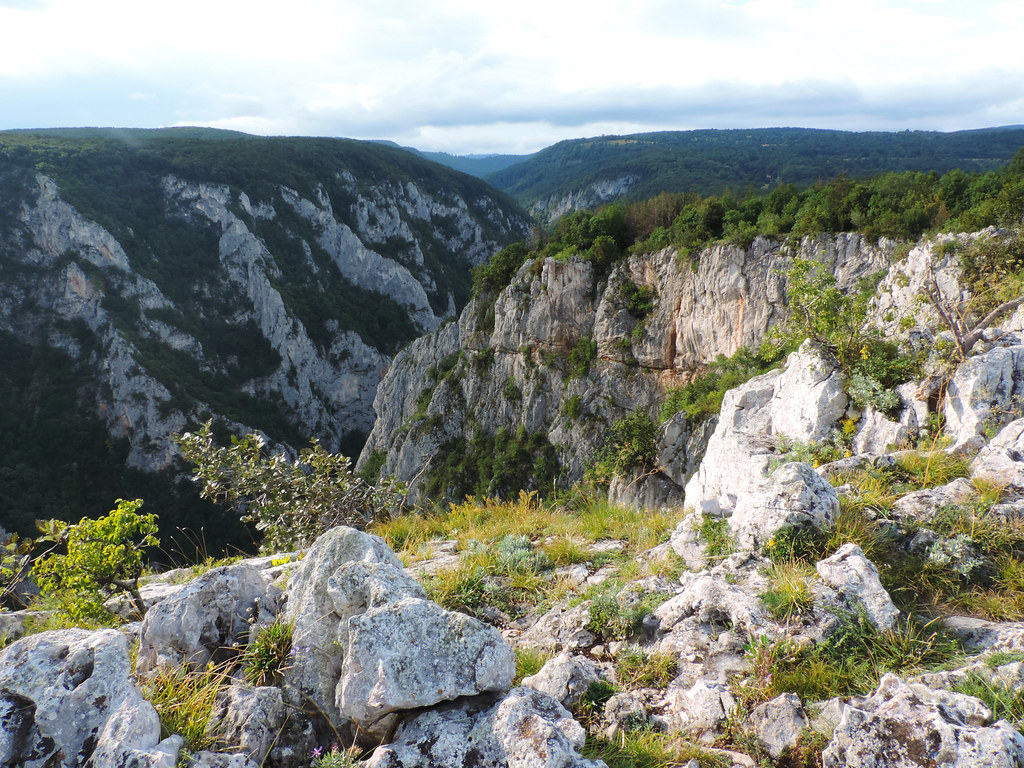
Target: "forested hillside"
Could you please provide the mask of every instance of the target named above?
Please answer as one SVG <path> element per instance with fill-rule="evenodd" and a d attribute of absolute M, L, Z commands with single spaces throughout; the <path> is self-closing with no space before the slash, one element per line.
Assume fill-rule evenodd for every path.
<path fill-rule="evenodd" d="M 639 200 L 665 192 L 694 192 L 703 195 L 721 194 L 728 189 L 739 195 L 749 187 L 768 190 L 782 184 L 803 187 L 844 174 L 858 178 L 905 170 L 944 172 L 956 168 L 969 172 L 989 171 L 1007 162 L 1024 142 L 1024 127 L 1012 127 L 945 133 L 922 131 L 894 133 L 778 128 L 742 130 L 706 130 L 595 137 L 560 142 L 515 165 L 487 176 L 487 180 L 549 220 L 563 213 L 621 198 Z"/>
<path fill-rule="evenodd" d="M 344 140 L 259 138 L 226 132 L 190 129 L 114 131 L 90 130 L 0 132 L 0 392 L 9 406 L 0 423 L 0 526 L 26 531 L 38 517 L 75 518 L 108 510 L 115 498 L 142 495 L 151 503 L 167 506 L 160 518 L 169 527 L 203 520 L 194 501 L 173 501 L 172 481 L 181 472 L 172 438 L 179 430 L 216 416 L 221 431 L 261 430 L 277 443 L 299 448 L 316 436 L 328 449 L 356 454 L 374 419 L 371 404 L 378 381 L 398 348 L 457 313 L 470 297 L 470 267 L 529 232 L 528 222 L 516 204 L 477 180 L 390 147 Z M 225 532 L 220 526 L 209 545 L 222 545 Z M 150 471 L 170 472 L 157 482 Z"/>

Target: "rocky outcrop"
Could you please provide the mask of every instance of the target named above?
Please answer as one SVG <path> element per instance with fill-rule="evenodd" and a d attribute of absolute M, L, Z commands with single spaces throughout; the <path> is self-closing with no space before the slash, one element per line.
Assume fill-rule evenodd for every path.
<path fill-rule="evenodd" d="M 13 212 L 0 223 L 5 279 L 0 291 L 0 327 L 31 343 L 58 347 L 77 362 L 85 400 L 114 437 L 129 440 L 131 466 L 150 471 L 167 467 L 177 454 L 169 436 L 209 415 L 221 415 L 240 430 L 288 424 L 295 433 L 316 437 L 334 451 L 352 434 L 366 434 L 373 424 L 372 401 L 379 381 L 399 343 L 430 330 L 462 308 L 469 283 L 468 269 L 529 231 L 525 215 L 468 178 L 440 185 L 432 165 L 411 159 L 400 175 L 369 145 L 353 160 L 341 145 L 313 180 L 285 162 L 262 176 L 253 171 L 261 148 L 243 141 L 228 184 L 215 168 L 200 176 L 187 145 L 155 175 L 128 151 L 117 163 L 134 194 L 106 189 L 107 177 L 73 178 L 75 195 L 67 199 L 55 177 L 39 175 L 8 156 L 0 169 L 5 203 Z M 57 179 L 74 174 L 53 158 Z"/>
<path fill-rule="evenodd" d="M 718 244 L 702 252 L 692 268 L 680 267 L 680 256 L 672 250 L 625 259 L 602 281 L 584 260 L 552 260 L 524 265 L 510 285 L 488 306 L 478 299 L 456 321 L 413 343 L 397 356 L 374 401 L 378 418 L 359 463 L 363 467 L 371 456 L 384 457 L 382 472 L 410 482 L 415 492 L 427 487 L 444 493 L 437 481 L 446 455 L 498 434 L 540 437 L 556 454 L 560 471 L 542 479 L 568 484 L 580 479 L 596 451 L 604 445 L 611 425 L 638 410 L 655 419 L 667 386 L 682 384 L 718 355 L 731 355 L 740 347 L 758 345 L 785 305 L 784 270 L 792 251 L 780 243 L 760 238 L 747 249 Z M 799 440 L 817 435 L 847 406 L 838 377 L 821 366 L 812 366 L 783 383 L 779 397 L 800 387 L 817 394 L 818 414 L 778 407 L 777 420 Z M 846 288 L 884 263 L 884 251 L 851 234 L 820 240 L 804 240 L 799 255 L 823 260 Z M 663 477 L 680 489 L 695 469 L 715 421 L 692 425 L 681 420 L 662 427 L 656 440 Z M 667 487 L 648 489 L 632 484 L 632 499 L 670 499 Z M 629 304 L 636 290 L 650 297 L 650 311 Z M 529 487 L 541 481 L 531 467 L 523 469 L 522 485 Z M 817 425 L 808 432 L 804 421 Z"/>
<path fill-rule="evenodd" d="M 28 768 L 79 768 L 87 764 L 115 768 L 174 768 L 183 742 L 179 735 L 160 742 L 160 722 L 154 707 L 142 698 L 132 681 L 127 641 L 118 631 L 59 630 L 23 638 L 0 654 L 0 761 L 4 765 L 16 765 Z"/>

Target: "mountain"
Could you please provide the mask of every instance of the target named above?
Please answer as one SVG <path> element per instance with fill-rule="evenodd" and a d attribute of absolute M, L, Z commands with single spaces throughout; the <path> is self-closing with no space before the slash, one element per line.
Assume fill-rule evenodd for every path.
<path fill-rule="evenodd" d="M 943 172 L 957 167 L 967 171 L 987 171 L 1007 162 L 1024 143 L 1024 125 L 947 133 L 920 131 L 893 133 L 784 128 L 737 130 L 705 130 L 609 136 L 564 141 L 540 151 L 528 159 L 485 177 L 491 184 L 516 198 L 537 216 L 549 222 L 567 212 L 619 199 L 643 199 L 664 192 L 697 192 L 703 195 L 720 194 L 729 189 L 738 194 L 749 187 L 764 189 L 787 183 L 802 187 L 843 174 L 862 178 L 891 171 L 915 170 Z"/>
<path fill-rule="evenodd" d="M 458 171 L 480 178 L 497 172 L 528 159 L 534 155 L 484 154 L 455 155 L 450 153 L 426 151 L 400 145 L 390 140 L 380 140 L 375 143 L 399 148 Z"/>
<path fill-rule="evenodd" d="M 374 420 L 371 404 L 379 381 L 397 349 L 458 313 L 471 294 L 469 268 L 528 231 L 527 218 L 514 202 L 475 179 L 393 148 L 358 141 L 255 137 L 207 129 L 136 130 L 76 130 L 0 132 L 0 356 L 5 361 L 0 386 L 7 408 L 0 417 L 0 526 L 25 531 L 34 519 L 106 513 L 117 496 L 154 495 L 186 514 L 174 495 L 155 490 L 152 471 L 181 475 L 171 436 L 213 416 L 222 431 L 261 430 L 275 443 L 301 448 L 314 435 L 330 450 L 357 453 Z"/>

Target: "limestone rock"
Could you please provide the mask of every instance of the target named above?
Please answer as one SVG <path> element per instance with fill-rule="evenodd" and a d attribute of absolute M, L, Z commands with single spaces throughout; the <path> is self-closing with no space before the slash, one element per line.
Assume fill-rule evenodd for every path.
<path fill-rule="evenodd" d="M 827 437 L 837 421 L 846 411 L 849 400 L 844 389 L 845 377 L 809 342 L 805 342 L 798 352 L 790 354 L 785 368 L 776 381 L 770 405 L 771 428 L 773 433 L 804 442 L 819 441 Z"/>
<path fill-rule="evenodd" d="M 1024 345 L 1000 348 L 969 358 L 957 369 L 947 387 L 944 413 L 946 421 L 945 431 L 957 443 L 1002 427 L 1024 415 Z"/>
<path fill-rule="evenodd" d="M 116 767 L 174 768 L 182 742 L 179 736 L 160 743 L 160 722 L 154 707 L 142 698 L 132 681 L 126 639 L 116 630 L 91 631 L 71 629 L 46 632 L 20 639 L 0 653 L 0 764 L 37 768 L 80 768 L 86 764 Z"/>
<path fill-rule="evenodd" d="M 823 756 L 826 768 L 853 766 L 881 768 L 911 768 L 915 766 L 930 765 L 964 768 L 983 765 L 995 768 L 1016 768 L 1024 764 L 1024 737 L 1004 720 L 991 724 L 992 712 L 977 699 L 960 694 L 930 689 L 923 685 L 909 684 L 891 674 L 884 677 L 874 695 L 858 706 L 848 705 Z"/>
<path fill-rule="evenodd" d="M 272 585 L 264 572 L 248 564 L 217 567 L 202 575 L 148 611 L 142 625 L 137 667 L 142 675 L 161 667 L 175 667 L 186 664 L 194 668 L 202 668 L 210 661 L 219 661 L 247 639 L 251 621 L 257 621 L 262 611 L 276 616 L 282 591 Z"/>
<path fill-rule="evenodd" d="M 670 730 L 696 736 L 713 734 L 726 720 L 736 704 L 735 699 L 727 686 L 700 680 L 688 688 L 671 684 L 665 695 L 666 706 L 664 716 Z"/>
<path fill-rule="evenodd" d="M 379 607 L 375 607 L 349 619 L 341 679 L 337 688 L 336 702 L 339 712 L 366 730 L 385 715 L 398 710 L 418 708 L 465 696 L 509 690 L 515 671 L 515 655 L 497 629 L 463 614 L 445 610 L 433 602 L 417 598 L 407 598 Z"/>
<path fill-rule="evenodd" d="M 658 633 L 665 633 L 682 620 L 691 616 L 706 624 L 728 624 L 740 629 L 754 632 L 763 621 L 763 612 L 759 600 L 756 596 L 728 582 L 723 578 L 704 573 L 684 573 L 681 578 L 684 591 L 659 606 L 652 614 L 658 625 Z"/>
<path fill-rule="evenodd" d="M 870 453 L 884 453 L 888 451 L 894 446 L 901 446 L 916 437 L 916 416 L 911 408 L 907 410 L 908 420 L 912 420 L 913 428 L 907 424 L 894 421 L 871 406 L 867 406 L 861 417 L 858 430 L 854 440 L 854 449 L 857 454 Z"/>
<path fill-rule="evenodd" d="M 807 726 L 807 719 L 799 697 L 795 694 L 787 693 L 758 706 L 750 713 L 749 723 L 758 740 L 763 744 L 772 758 L 778 760 L 786 749 L 796 745 L 802 732 Z"/>
<path fill-rule="evenodd" d="M 807 464 L 790 462 L 776 469 L 762 488 L 741 494 L 729 523 L 739 545 L 746 548 L 756 549 L 762 547 L 780 530 L 791 527 L 825 527 L 834 520 L 839 511 L 839 500 L 834 488 Z"/>
<path fill-rule="evenodd" d="M 215 737 L 220 745 L 237 749 L 257 765 L 261 765 L 277 739 L 284 724 L 286 715 L 281 689 L 274 687 L 254 687 L 243 685 L 232 685 L 219 691 L 216 697 L 207 726 L 207 733 Z"/>
<path fill-rule="evenodd" d="M 550 653 L 588 649 L 597 642 L 597 638 L 585 628 L 590 618 L 589 601 L 570 607 L 566 601 L 556 605 L 525 632 L 515 639 L 515 645 L 520 648 L 541 650 Z"/>
<path fill-rule="evenodd" d="M 500 698 L 480 697 L 432 708 L 404 722 L 398 729 L 391 743 L 377 748 L 366 764 L 368 768 L 600 768 L 606 765 L 601 761 L 584 759 L 577 753 L 585 738 L 585 731 L 558 702 L 538 692 L 525 688 L 517 688 Z"/>
<path fill-rule="evenodd" d="M 894 511 L 913 520 L 924 522 L 930 520 L 936 511 L 943 506 L 950 505 L 965 505 L 978 497 L 977 489 L 967 478 L 957 478 L 945 485 L 914 491 L 906 494 L 896 501 L 893 506 Z"/>
<path fill-rule="evenodd" d="M 400 561 L 381 538 L 346 527 L 337 527 L 321 535 L 314 543 L 290 580 L 288 601 L 284 613 L 284 620 L 293 623 L 293 647 L 299 650 L 299 661 L 284 672 L 286 696 L 290 705 L 322 713 L 332 723 L 339 724 L 344 721 L 335 703 L 335 690 L 341 675 L 342 662 L 340 634 L 347 632 L 347 618 L 359 612 L 381 587 L 372 583 L 357 587 L 360 597 L 343 595 L 342 584 L 350 583 L 349 578 L 335 578 L 338 571 L 357 564 L 364 566 L 390 566 L 390 572 L 410 594 L 421 588 L 403 574 Z M 341 601 L 340 611 L 335 602 Z"/>
<path fill-rule="evenodd" d="M 839 549 L 834 555 L 817 563 L 816 570 L 824 582 L 842 594 L 848 604 L 854 607 L 863 606 L 871 623 L 881 630 L 889 629 L 899 616 L 899 611 L 880 582 L 877 569 L 864 555 L 859 546 L 853 543 L 848 543 Z"/>
<path fill-rule="evenodd" d="M 683 505 L 683 489 L 662 472 L 655 472 L 634 472 L 627 477 L 615 476 L 610 483 L 608 498 L 611 503 L 647 510 L 670 509 Z"/>
<path fill-rule="evenodd" d="M 1017 419 L 1006 426 L 980 451 L 971 464 L 971 478 L 984 481 L 1000 487 L 1024 490 L 1024 419 Z"/>
<path fill-rule="evenodd" d="M 537 674 L 523 678 L 522 686 L 536 690 L 560 702 L 563 706 L 570 707 L 578 702 L 587 691 L 590 685 L 601 678 L 597 666 L 585 656 L 576 656 L 563 652 L 548 660 Z"/>

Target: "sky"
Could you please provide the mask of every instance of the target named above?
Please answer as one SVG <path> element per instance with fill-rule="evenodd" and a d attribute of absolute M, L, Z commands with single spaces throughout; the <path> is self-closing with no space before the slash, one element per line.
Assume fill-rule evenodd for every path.
<path fill-rule="evenodd" d="M 956 130 L 1024 123 L 1024 4 L 1018 0 L 711 0 L 518 0 L 502 3 L 473 0 L 244 0 L 0 0 L 0 129 L 75 126 L 159 127 L 196 124 L 266 135 L 308 135 L 391 140 L 421 149 L 455 153 L 528 153 L 568 138 L 662 130 L 790 126 L 858 130 Z"/>

